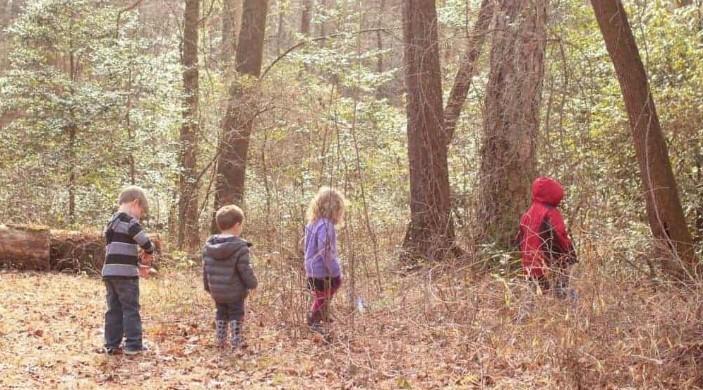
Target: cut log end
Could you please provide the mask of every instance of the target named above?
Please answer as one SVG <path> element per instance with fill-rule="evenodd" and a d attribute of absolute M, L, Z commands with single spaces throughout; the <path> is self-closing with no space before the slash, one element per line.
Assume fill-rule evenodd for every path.
<path fill-rule="evenodd" d="M 50 232 L 48 228 L 28 225 L 0 225 L 0 265 L 25 270 L 50 270 Z"/>

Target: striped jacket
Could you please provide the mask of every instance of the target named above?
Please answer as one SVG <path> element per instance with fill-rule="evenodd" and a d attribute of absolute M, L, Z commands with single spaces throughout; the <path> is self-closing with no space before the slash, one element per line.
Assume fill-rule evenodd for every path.
<path fill-rule="evenodd" d="M 103 278 L 138 278 L 138 250 L 140 246 L 147 253 L 153 253 L 154 246 L 145 232 L 142 228 L 137 219 L 124 212 L 118 212 L 111 218 L 106 227 L 104 233 L 106 241 L 106 257 L 102 272 Z"/>

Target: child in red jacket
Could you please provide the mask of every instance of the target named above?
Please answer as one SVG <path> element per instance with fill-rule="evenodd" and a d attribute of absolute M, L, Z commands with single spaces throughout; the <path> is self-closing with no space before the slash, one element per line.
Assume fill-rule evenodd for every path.
<path fill-rule="evenodd" d="M 532 203 L 529 208 L 522 216 L 520 220 L 520 229 L 517 238 L 522 258 L 522 267 L 528 279 L 535 281 L 545 291 L 550 288 L 548 276 L 551 272 L 556 285 L 554 290 L 557 297 L 562 298 L 568 297 L 575 298 L 575 292 L 569 289 L 569 267 L 577 262 L 575 251 L 561 214 L 557 208 L 565 194 L 560 182 L 548 177 L 538 177 L 532 184 Z"/>

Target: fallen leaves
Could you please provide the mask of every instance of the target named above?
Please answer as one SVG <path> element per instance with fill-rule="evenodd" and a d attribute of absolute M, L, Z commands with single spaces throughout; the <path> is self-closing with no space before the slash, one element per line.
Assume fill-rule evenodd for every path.
<path fill-rule="evenodd" d="M 309 331 L 294 314 L 305 306 L 292 307 L 287 303 L 268 298 L 263 292 L 256 296 L 244 326 L 248 350 L 218 350 L 213 344 L 214 309 L 209 297 L 199 290 L 198 278 L 193 274 L 162 274 L 162 278 L 142 281 L 142 314 L 148 351 L 139 357 L 109 356 L 92 352 L 102 343 L 104 287 L 99 279 L 56 274 L 0 273 L 0 373 L 0 387 L 36 388 L 114 386 L 158 388 L 316 388 L 410 388 L 549 387 L 570 387 L 577 381 L 590 388 L 616 382 L 621 387 L 657 387 L 647 379 L 670 375 L 656 384 L 689 383 L 703 350 L 695 337 L 681 345 L 675 337 L 683 332 L 676 327 L 696 320 L 686 316 L 686 301 L 662 293 L 637 303 L 642 306 L 625 306 L 612 310 L 609 305 L 620 297 L 595 296 L 591 301 L 585 290 L 583 305 L 575 310 L 541 296 L 549 304 L 535 309 L 524 323 L 512 324 L 515 308 L 504 309 L 504 285 L 491 286 L 491 280 L 464 286 L 466 299 L 456 298 L 456 306 L 426 299 L 421 277 L 392 280 L 402 284 L 380 299 L 385 305 L 374 305 L 370 296 L 368 310 L 353 323 L 341 297 L 337 298 L 338 320 L 332 327 L 335 335 L 328 342 L 323 335 Z M 481 294 L 481 306 L 470 312 L 442 312 L 465 307 L 474 294 Z M 667 307 L 670 318 L 656 315 L 660 307 Z M 638 293 L 631 287 L 626 294 Z"/>

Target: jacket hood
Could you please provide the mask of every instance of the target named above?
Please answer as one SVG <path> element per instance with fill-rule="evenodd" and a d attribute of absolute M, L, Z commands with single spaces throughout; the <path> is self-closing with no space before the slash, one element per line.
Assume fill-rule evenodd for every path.
<path fill-rule="evenodd" d="M 561 184 L 555 179 L 548 177 L 539 177 L 532 183 L 532 201 L 544 203 L 551 206 L 557 207 L 564 197 L 564 190 Z"/>
<path fill-rule="evenodd" d="M 206 243 L 203 251 L 204 255 L 219 260 L 225 260 L 229 258 L 243 247 L 250 247 L 252 244 L 238 237 L 230 236 L 212 235 Z"/>

